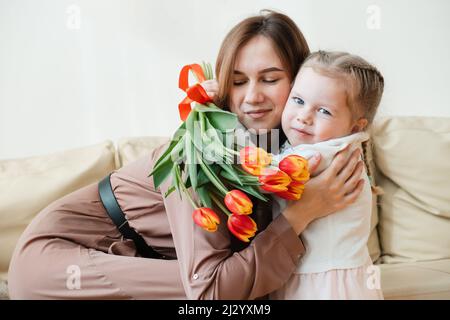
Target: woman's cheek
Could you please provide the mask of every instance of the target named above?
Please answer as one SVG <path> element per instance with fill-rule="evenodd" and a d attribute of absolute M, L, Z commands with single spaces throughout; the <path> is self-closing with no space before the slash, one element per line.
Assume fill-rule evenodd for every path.
<path fill-rule="evenodd" d="M 229 107 L 231 112 L 238 114 L 239 114 L 241 103 L 242 105 L 242 100 L 241 95 L 238 88 L 234 89 L 233 88 L 230 94 L 230 105 Z"/>
<path fill-rule="evenodd" d="M 273 94 L 276 98 L 276 104 L 283 109 L 287 102 L 290 92 L 290 87 L 289 83 L 285 82 L 287 83 L 282 83 L 281 85 L 274 88 L 275 89 L 273 93 Z"/>

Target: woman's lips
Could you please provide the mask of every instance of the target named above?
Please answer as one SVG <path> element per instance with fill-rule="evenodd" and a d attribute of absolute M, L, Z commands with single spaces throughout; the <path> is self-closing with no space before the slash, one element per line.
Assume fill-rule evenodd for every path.
<path fill-rule="evenodd" d="M 247 112 L 244 113 L 253 119 L 258 119 L 263 117 L 268 114 L 271 110 L 270 109 L 268 110 L 259 110 Z"/>

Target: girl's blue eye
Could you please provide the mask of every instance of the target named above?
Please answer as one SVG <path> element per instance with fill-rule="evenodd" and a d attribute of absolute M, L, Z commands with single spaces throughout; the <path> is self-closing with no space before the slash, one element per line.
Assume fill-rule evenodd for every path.
<path fill-rule="evenodd" d="M 294 97 L 291 99 L 293 99 L 295 103 L 300 105 L 304 105 L 304 101 L 300 98 L 298 97 Z"/>
<path fill-rule="evenodd" d="M 327 115 L 331 116 L 332 114 L 327 110 L 323 108 L 319 108 L 319 112 L 324 114 Z"/>

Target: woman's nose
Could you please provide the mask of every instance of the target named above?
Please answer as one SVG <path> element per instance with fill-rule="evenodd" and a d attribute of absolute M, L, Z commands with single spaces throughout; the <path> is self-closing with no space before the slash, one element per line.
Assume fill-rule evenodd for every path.
<path fill-rule="evenodd" d="M 259 87 L 258 84 L 250 83 L 247 89 L 245 97 L 245 102 L 248 104 L 253 105 L 261 103 L 264 101 L 264 94 Z"/>

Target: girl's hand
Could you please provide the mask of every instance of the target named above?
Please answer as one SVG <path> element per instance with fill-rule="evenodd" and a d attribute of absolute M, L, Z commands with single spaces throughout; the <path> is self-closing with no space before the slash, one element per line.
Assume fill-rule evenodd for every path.
<path fill-rule="evenodd" d="M 219 87 L 218 83 L 216 79 L 211 79 L 213 80 L 207 80 L 201 83 L 201 85 L 205 90 L 208 95 L 214 102 L 216 98 L 217 98 L 219 89 Z"/>
<path fill-rule="evenodd" d="M 358 149 L 351 154 L 347 148 L 337 154 L 329 167 L 317 176 L 308 181 L 302 197 L 299 201 L 290 201 L 283 214 L 292 226 L 298 235 L 314 220 L 328 215 L 346 207 L 355 201 L 363 189 L 364 181 L 361 177 L 364 165 L 360 157 L 360 150 Z M 310 167 L 314 166 L 317 167 L 318 162 L 313 162 Z"/>

